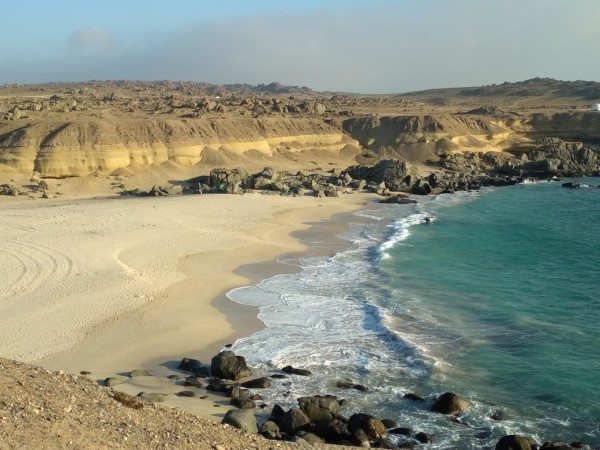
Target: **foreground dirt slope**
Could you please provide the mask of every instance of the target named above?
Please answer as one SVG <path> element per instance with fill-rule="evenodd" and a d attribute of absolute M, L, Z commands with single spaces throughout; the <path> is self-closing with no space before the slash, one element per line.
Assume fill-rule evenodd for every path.
<path fill-rule="evenodd" d="M 300 445 L 266 440 L 258 436 L 248 436 L 233 428 L 170 409 L 145 403 L 141 409 L 135 409 L 124 405 L 113 398 L 113 392 L 107 388 L 101 388 L 85 377 L 58 373 L 0 358 L 0 449 L 58 449 L 62 448 L 83 449 L 143 449 L 166 448 L 191 449 L 272 449 L 291 450 L 301 448 Z M 334 449 L 344 447 L 323 445 L 310 448 Z"/>

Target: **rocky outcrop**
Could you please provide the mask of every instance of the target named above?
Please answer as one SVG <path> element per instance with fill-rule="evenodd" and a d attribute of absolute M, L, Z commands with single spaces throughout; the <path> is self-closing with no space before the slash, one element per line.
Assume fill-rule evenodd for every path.
<path fill-rule="evenodd" d="M 467 400 L 459 395 L 449 392 L 445 392 L 447 393 L 442 394 L 437 398 L 432 406 L 432 411 L 437 412 L 443 414 L 453 415 L 457 415 L 463 412 L 471 406 L 471 403 Z"/>
<path fill-rule="evenodd" d="M 231 351 L 224 351 L 212 358 L 211 365 L 211 374 L 215 377 L 228 380 L 237 380 L 251 375 L 251 370 L 247 365 L 244 356 L 237 356 Z"/>

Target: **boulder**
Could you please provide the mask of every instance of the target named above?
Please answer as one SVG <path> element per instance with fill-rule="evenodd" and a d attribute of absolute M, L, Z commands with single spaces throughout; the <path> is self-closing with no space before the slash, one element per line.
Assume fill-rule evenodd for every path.
<path fill-rule="evenodd" d="M 196 359 L 184 357 L 178 366 L 179 370 L 190 372 L 196 376 L 201 376 L 203 377 L 208 376 L 208 369 L 205 367 L 203 367 L 200 361 Z"/>
<path fill-rule="evenodd" d="M 351 436 L 347 426 L 342 420 L 338 419 L 332 419 L 334 420 L 329 420 L 317 422 L 312 429 L 313 432 L 329 442 L 338 442 L 345 439 L 349 440 Z"/>
<path fill-rule="evenodd" d="M 190 376 L 186 378 L 184 382 L 184 386 L 189 386 L 201 388 L 202 386 L 202 384 L 199 379 L 195 376 Z"/>
<path fill-rule="evenodd" d="M 247 381 L 241 384 L 242 387 L 253 389 L 262 389 L 271 387 L 271 382 L 268 378 L 264 377 L 260 377 L 262 378 L 259 378 Z"/>
<path fill-rule="evenodd" d="M 495 450 L 532 450 L 532 441 L 525 437 L 517 435 L 506 435 L 499 440 L 495 446 Z"/>
<path fill-rule="evenodd" d="M 251 375 L 251 371 L 247 365 L 244 357 L 235 355 L 232 351 L 224 351 L 212 358 L 211 365 L 211 372 L 214 377 L 231 380 L 237 380 Z"/>
<path fill-rule="evenodd" d="M 432 411 L 444 414 L 457 415 L 461 413 L 467 409 L 471 406 L 470 402 L 464 398 L 456 394 L 449 392 L 440 395 L 435 401 L 432 407 Z"/>
<path fill-rule="evenodd" d="M 258 434 L 258 425 L 254 414 L 252 410 L 246 409 L 229 410 L 222 420 L 222 424 L 227 424 L 244 432 L 248 434 Z"/>
<path fill-rule="evenodd" d="M 307 429 L 310 425 L 310 420 L 304 412 L 298 407 L 292 407 L 283 415 L 280 426 L 281 430 L 290 435 L 294 435 L 296 432 Z"/>
<path fill-rule="evenodd" d="M 296 436 L 294 437 L 301 439 L 305 442 L 309 444 L 320 444 L 324 442 L 322 438 L 315 434 L 307 431 L 300 431 L 294 435 Z"/>
<path fill-rule="evenodd" d="M 421 443 L 429 443 L 433 441 L 433 439 L 431 435 L 423 432 L 418 432 L 420 433 L 415 434 L 415 439 Z"/>
<path fill-rule="evenodd" d="M 348 421 L 348 428 L 352 434 L 358 429 L 362 429 L 370 440 L 386 439 L 387 435 L 387 430 L 384 424 L 378 419 L 368 414 L 358 413 L 351 416 Z"/>
<path fill-rule="evenodd" d="M 211 378 L 209 383 L 205 389 L 210 390 L 218 392 L 228 392 L 228 390 L 232 388 L 231 387 L 233 383 L 233 381 L 229 380 L 223 380 L 219 378 Z"/>
<path fill-rule="evenodd" d="M 311 422 L 315 423 L 321 421 L 329 421 L 339 417 L 340 413 L 340 406 L 338 400 L 332 396 L 316 396 L 312 397 L 303 397 L 298 399 L 299 406 L 309 419 Z"/>
<path fill-rule="evenodd" d="M 236 408 L 245 409 L 253 409 L 257 406 L 256 405 L 254 401 L 246 397 L 235 397 L 230 400 L 231 405 L 238 407 Z"/>
<path fill-rule="evenodd" d="M 282 369 L 283 372 L 290 374 L 298 375 L 303 376 L 309 376 L 313 374 L 310 371 L 305 369 L 295 368 L 291 366 L 287 366 Z"/>
<path fill-rule="evenodd" d="M 269 439 L 278 440 L 282 438 L 282 436 L 279 427 L 274 421 L 268 420 L 261 426 L 260 430 L 260 434 L 265 437 Z"/>

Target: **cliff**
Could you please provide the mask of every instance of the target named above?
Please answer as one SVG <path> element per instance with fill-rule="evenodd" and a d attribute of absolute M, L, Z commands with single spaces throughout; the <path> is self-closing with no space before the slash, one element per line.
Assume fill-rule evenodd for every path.
<path fill-rule="evenodd" d="M 219 150 L 240 155 L 252 150 L 257 151 L 266 156 L 271 156 L 278 151 L 295 152 L 316 149 L 322 152 L 338 152 L 348 144 L 357 144 L 340 131 L 317 118 L 275 118 L 145 119 L 81 118 L 67 121 L 53 120 L 34 120 L 26 122 L 5 122 L 0 129 L 0 165 L 4 170 L 25 173 L 36 171 L 43 177 L 82 176 L 97 171 L 109 172 L 132 164 L 157 164 L 169 161 L 182 165 L 193 165 L 202 161 L 204 153 Z"/>

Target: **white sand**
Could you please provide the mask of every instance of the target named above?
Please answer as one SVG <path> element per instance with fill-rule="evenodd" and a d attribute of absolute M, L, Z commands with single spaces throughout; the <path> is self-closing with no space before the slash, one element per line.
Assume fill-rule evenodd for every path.
<path fill-rule="evenodd" d="M 73 372 L 90 369 L 94 376 L 100 378 L 184 355 L 207 359 L 226 341 L 260 326 L 253 311 L 249 316 L 247 307 L 230 305 L 226 308 L 230 317 L 237 314 L 237 326 L 247 329 L 234 330 L 228 318 L 212 304 L 227 290 L 250 282 L 233 271 L 241 265 L 270 260 L 283 253 L 302 250 L 301 244 L 290 236 L 290 232 L 307 227 L 306 223 L 330 217 L 334 213 L 356 209 L 367 200 L 365 195 L 356 194 L 334 199 L 296 198 L 249 194 L 243 195 L 207 195 L 166 198 L 128 198 L 77 200 L 32 200 L 18 203 L 0 202 L 0 356 Z"/>

